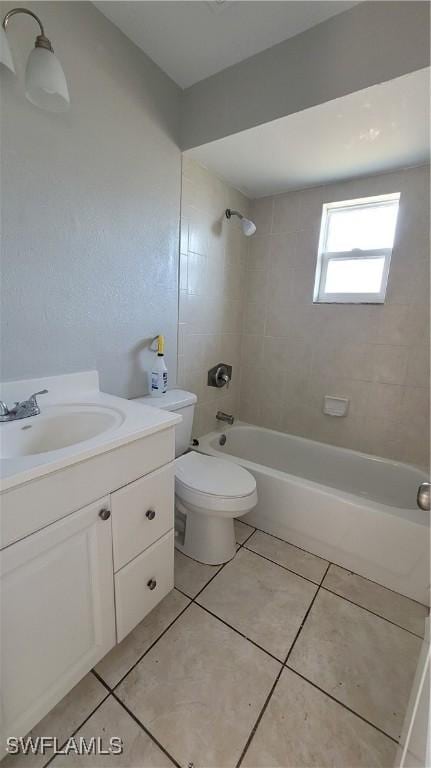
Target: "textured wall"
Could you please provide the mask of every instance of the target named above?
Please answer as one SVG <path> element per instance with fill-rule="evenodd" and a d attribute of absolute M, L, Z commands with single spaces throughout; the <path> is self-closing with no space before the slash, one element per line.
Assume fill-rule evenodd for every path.
<path fill-rule="evenodd" d="M 243 325 L 240 415 L 243 420 L 366 452 L 421 464 L 429 461 L 429 166 L 301 191 L 255 201 L 251 213 L 259 232 L 251 239 L 247 265 L 245 308 Z M 385 305 L 313 305 L 312 300 L 322 203 L 398 191 L 402 193 Z M 347 418 L 328 417 L 321 412 L 324 394 L 350 397 L 350 409 Z"/>
<path fill-rule="evenodd" d="M 2 218 L 2 379 L 35 377 L 95 368 L 100 371 L 103 390 L 132 397 L 146 391 L 145 371 L 151 364 L 151 355 L 145 348 L 148 338 L 162 331 L 167 336 L 167 358 L 172 382 L 175 383 L 177 330 L 177 271 L 181 162 L 177 138 L 180 89 L 88 2 L 43 2 L 27 4 L 40 15 L 67 75 L 71 99 L 71 112 L 61 116 L 38 110 L 23 97 L 23 69 L 35 36 L 34 22 L 26 16 L 13 19 L 7 32 L 16 62 L 18 78 L 1 71 L 2 113 L 1 179 L 3 195 Z M 2 3 L 1 11 L 4 15 L 13 5 Z"/>
<path fill-rule="evenodd" d="M 236 412 L 240 370 L 240 344 L 247 240 L 242 233 L 237 219 L 227 220 L 224 215 L 227 206 L 238 209 L 247 215 L 249 202 L 244 196 L 221 181 L 196 163 L 185 158 L 183 162 L 180 273 L 180 308 L 178 381 L 180 386 L 197 394 L 199 402 L 195 415 L 194 432 L 197 436 L 214 429 L 216 425 L 215 414 L 218 409 L 231 413 Z M 225 362 L 233 365 L 233 378 L 229 390 L 207 387 L 207 371 L 219 362 Z"/>

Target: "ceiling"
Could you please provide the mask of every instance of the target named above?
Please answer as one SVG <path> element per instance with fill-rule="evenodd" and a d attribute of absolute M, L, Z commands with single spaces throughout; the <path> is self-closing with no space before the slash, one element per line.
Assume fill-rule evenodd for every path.
<path fill-rule="evenodd" d="M 289 0 L 283 2 L 270 0 L 198 0 L 114 1 L 94 2 L 99 10 L 150 57 L 164 71 L 181 87 L 185 88 L 284 40 L 297 34 L 357 4 L 340 0 L 327 1 Z"/>
<path fill-rule="evenodd" d="M 430 155 L 430 69 L 424 69 L 326 103 L 190 150 L 185 153 L 252 198 L 359 176 L 392 170 L 429 161 Z"/>

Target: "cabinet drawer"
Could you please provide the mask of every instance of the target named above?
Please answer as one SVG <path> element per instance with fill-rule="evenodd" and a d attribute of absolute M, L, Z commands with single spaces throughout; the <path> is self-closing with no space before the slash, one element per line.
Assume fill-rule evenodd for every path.
<path fill-rule="evenodd" d="M 117 628 L 117 643 L 121 641 L 157 604 L 161 599 L 173 589 L 174 583 L 174 532 L 171 531 L 114 575 Z"/>
<path fill-rule="evenodd" d="M 113 493 L 111 497 L 113 536 L 114 571 L 117 571 L 152 544 L 164 534 L 174 527 L 174 464 L 172 463 L 150 474 Z"/>

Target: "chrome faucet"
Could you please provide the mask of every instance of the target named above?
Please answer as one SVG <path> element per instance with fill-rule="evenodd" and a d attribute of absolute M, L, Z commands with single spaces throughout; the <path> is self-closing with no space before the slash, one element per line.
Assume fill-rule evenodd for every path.
<path fill-rule="evenodd" d="M 3 401 L 0 401 L 0 422 L 7 422 L 30 417 L 40 414 L 40 408 L 37 402 L 37 396 L 48 393 L 47 388 L 31 395 L 27 400 L 20 402 L 16 402 L 13 408 L 9 409 Z"/>
<path fill-rule="evenodd" d="M 234 416 L 221 411 L 217 411 L 216 415 L 216 419 L 220 421 L 225 422 L 231 425 L 234 423 Z"/>

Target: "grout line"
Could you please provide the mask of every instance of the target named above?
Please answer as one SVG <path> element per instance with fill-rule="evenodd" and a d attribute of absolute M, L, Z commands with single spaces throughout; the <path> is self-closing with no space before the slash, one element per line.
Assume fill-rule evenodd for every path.
<path fill-rule="evenodd" d="M 127 676 L 142 660 L 146 655 L 154 646 L 166 633 L 179 618 L 183 615 L 185 611 L 189 608 L 193 601 L 187 596 L 190 601 L 167 626 L 157 637 L 137 660 L 114 686 L 111 690 L 114 692 Z"/>
<path fill-rule="evenodd" d="M 114 692 L 127 676 L 142 660 L 145 656 L 182 615 L 190 606 L 206 587 L 228 563 L 224 563 L 220 567 L 210 579 L 193 598 L 174 585 L 174 589 L 175 589 L 186 598 L 189 602 L 155 639 L 151 644 L 144 652 L 132 665 L 114 686 L 112 689 L 97 672 L 93 668 L 92 672 L 109 691 Z M 242 545 L 241 544 L 232 559 L 233 560 Z"/>
<path fill-rule="evenodd" d="M 294 570 L 285 566 L 258 552 L 245 545 L 249 540 L 253 534 L 243 543 L 244 548 L 275 564 L 313 584 L 317 584 L 327 591 L 376 616 L 422 640 L 424 636 L 412 631 L 401 625 L 376 612 L 325 586 L 323 582 L 329 570 L 329 567 L 333 565 L 373 584 L 382 589 L 386 589 L 393 594 L 410 601 L 422 607 L 428 608 L 421 603 L 405 596 L 366 577 L 360 575 L 331 561 L 326 560 L 300 547 L 276 536 L 256 527 L 256 531 L 263 533 L 279 541 L 287 544 L 329 564 L 320 582 L 315 582 Z"/>
<path fill-rule="evenodd" d="M 316 558 L 324 561 L 341 569 L 357 576 L 362 579 L 390 592 L 397 596 L 410 601 L 429 610 L 429 606 L 426 605 L 417 600 L 408 597 L 367 577 L 361 575 L 333 561 L 331 561 L 316 554 L 282 538 L 266 531 L 255 526 L 255 531 L 262 533 L 279 541 L 287 544 Z"/>
<path fill-rule="evenodd" d="M 357 717 L 384 736 L 388 738 L 396 744 L 400 744 L 398 740 L 373 723 L 338 699 L 334 696 L 292 667 L 286 663 L 285 668 L 296 675 L 316 689 L 338 704 L 349 712 Z"/>
<path fill-rule="evenodd" d="M 239 630 L 214 613 L 199 602 L 197 602 L 194 604 L 216 619 L 229 628 L 244 639 L 245 639 L 257 648 L 263 652 L 274 660 L 280 664 L 283 664 L 283 661 L 275 656 L 270 652 L 261 646 Z"/>
<path fill-rule="evenodd" d="M 333 563 L 329 561 L 328 564 L 327 568 L 325 570 L 319 583 L 319 587 L 323 587 L 322 586 L 327 575 Z"/>
<path fill-rule="evenodd" d="M 365 606 L 350 599 L 321 584 L 322 589 L 331 594 L 342 599 L 359 608 L 369 613 L 374 616 L 379 618 L 419 639 L 422 641 L 425 637 L 416 633 L 378 613 Z"/>
<path fill-rule="evenodd" d="M 274 692 L 283 670 L 286 666 L 288 660 L 297 640 L 306 621 L 320 589 L 320 585 L 317 585 L 316 591 L 305 614 L 300 626 L 290 647 L 284 661 L 282 669 L 279 672 L 254 726 L 249 736 L 236 766 L 236 768 L 239 768 L 252 741 L 265 712 Z M 330 566 L 329 562 L 322 580 L 325 578 Z"/>
<path fill-rule="evenodd" d="M 238 547 L 232 559 L 221 565 L 217 572 L 211 577 L 196 595 L 192 598 L 179 590 L 184 596 L 188 597 L 192 601 L 189 605 L 194 604 L 219 621 L 244 639 L 245 639 L 274 660 L 283 665 L 283 661 L 264 648 L 233 626 L 199 602 L 197 599 L 207 587 L 219 574 L 226 566 L 234 560 L 241 548 L 248 549 L 244 546 L 245 542 L 240 545 L 237 541 Z M 249 538 L 253 535 L 254 531 L 253 532 Z M 315 583 L 314 586 L 318 586 Z"/>
<path fill-rule="evenodd" d="M 221 565 L 220 567 L 216 572 L 195 595 L 192 599 L 193 603 L 196 599 L 216 577 L 226 566 L 229 562 L 231 562 L 235 558 L 237 553 L 241 547 L 239 547 L 235 552 L 235 553 L 232 559 Z"/>
<path fill-rule="evenodd" d="M 395 595 L 413 603 L 429 610 L 429 606 L 428 606 L 421 602 L 412 598 L 406 596 L 392 589 L 381 584 L 374 580 L 357 573 L 344 566 L 342 566 L 335 562 L 330 563 L 338 568 L 356 576 L 375 585 L 380 588 L 388 591 Z"/>
<path fill-rule="evenodd" d="M 239 759 L 236 768 L 240 766 L 259 726 L 282 673 L 283 669 L 287 669 L 298 676 L 319 691 L 386 737 L 398 744 L 396 739 L 371 722 L 310 680 L 289 665 L 288 661 L 304 626 L 319 592 L 322 589 L 350 603 L 422 640 L 421 636 L 364 607 L 324 586 L 323 583 L 332 563 L 327 561 L 328 565 L 319 584 L 249 548 L 245 546 L 254 534 L 258 531 L 307 553 L 321 560 L 325 559 L 264 531 L 255 527 L 243 543 L 235 542 L 239 545 L 232 559 L 226 563 L 222 564 L 216 572 L 192 598 L 176 586 L 176 590 L 190 601 L 157 637 L 112 689 L 105 680 L 93 669 L 91 672 L 107 691 L 106 695 L 91 711 L 73 732 L 71 736 L 75 735 L 111 695 L 177 768 L 181 768 L 179 764 L 159 742 L 117 695 L 115 690 L 144 657 L 192 604 L 196 605 L 252 644 L 281 665 L 280 669 L 250 734 Z M 228 563 L 233 561 L 238 552 L 243 548 L 253 553 L 316 586 L 316 591 L 286 656 L 283 662 L 237 629 L 222 619 L 196 600 L 206 588 L 218 575 Z M 42 767 L 46 768 L 57 757 L 54 753 Z M 370 582 L 382 586 L 368 579 L 361 577 Z M 62 749 L 69 739 L 64 740 Z M 387 590 L 399 595 L 394 590 Z"/>
<path fill-rule="evenodd" d="M 175 586 L 174 589 L 176 589 L 178 592 L 189 600 L 193 600 L 193 598 L 182 590 L 177 586 Z"/>
<path fill-rule="evenodd" d="M 242 543 L 238 542 L 235 542 L 239 544 L 240 547 L 246 546 L 244 545 L 249 541 L 256 531 L 258 529 L 253 528 L 251 532 L 247 537 Z M 243 525 L 247 525 L 248 524 L 242 523 Z M 248 526 L 246 527 L 250 527 L 252 526 Z"/>
<path fill-rule="evenodd" d="M 62 743 L 60 747 L 60 750 L 64 748 L 69 739 L 76 735 L 76 734 L 83 726 L 107 700 L 110 696 L 110 692 L 108 689 L 106 695 L 102 699 L 90 712 L 82 721 Z M 43 768 L 45 768 L 54 761 L 58 754 L 53 753 L 46 763 L 43 764 Z M 106 684 L 104 687 L 106 688 Z"/>
<path fill-rule="evenodd" d="M 221 564 L 217 571 L 213 575 L 195 595 L 191 597 L 185 593 L 179 588 L 179 591 L 193 601 L 195 600 L 227 565 L 234 560 L 239 550 L 243 548 L 245 542 L 241 543 L 235 541 L 235 544 L 238 545 L 234 555 L 230 560 L 225 563 Z M 184 556 L 200 565 L 199 561 L 195 560 L 184 553 L 180 553 Z M 252 536 L 255 531 L 253 530 L 249 537 L 248 537 L 246 541 Z"/>
<path fill-rule="evenodd" d="M 177 768 L 181 768 L 180 764 L 177 761 L 158 740 L 147 728 L 129 708 L 113 691 L 112 695 L 115 701 L 117 701 L 135 722 L 158 747 L 169 759 Z"/>
<path fill-rule="evenodd" d="M 250 734 L 242 751 L 239 759 L 236 765 L 236 768 L 240 768 L 240 767 L 252 740 L 257 730 L 265 712 L 284 668 L 283 665 L 278 673 L 267 697 Z"/>
<path fill-rule="evenodd" d="M 255 532 L 259 532 L 271 537 L 281 542 L 286 543 L 295 548 L 317 559 L 322 560 L 327 563 L 333 563 L 327 559 L 313 553 L 306 549 L 286 540 L 280 537 L 266 531 L 255 526 Z"/>
<path fill-rule="evenodd" d="M 284 665 L 286 665 L 289 658 L 297 641 L 306 622 L 313 606 L 316 600 L 318 594 L 321 588 L 321 584 L 318 585 L 315 593 L 306 612 L 294 639 L 290 647 L 286 657 L 284 661 Z M 329 563 L 323 578 L 325 577 L 330 567 L 330 563 Z"/>
<path fill-rule="evenodd" d="M 245 546 L 255 533 L 261 529 L 255 528 L 250 534 L 238 547 L 232 559 L 226 563 L 222 564 L 213 575 L 192 598 L 177 587 L 175 587 L 180 593 L 190 601 L 168 626 L 160 634 L 115 686 L 112 690 L 93 669 L 93 673 L 135 721 L 178 768 L 179 764 L 173 758 L 120 699 L 114 691 L 134 668 L 193 603 L 256 647 L 281 665 L 279 671 L 244 747 L 236 767 L 239 768 L 252 741 L 273 694 L 282 673 L 283 669 L 288 669 L 302 678 L 321 692 L 388 738 L 398 743 L 395 739 L 351 709 L 288 665 L 288 661 L 311 611 L 320 589 L 324 590 L 355 605 L 358 605 L 322 585 L 332 564 L 329 560 L 319 584 L 313 581 Z M 253 553 L 314 585 L 316 590 L 283 663 L 268 651 L 259 645 L 197 601 L 197 599 L 207 587 L 229 563 L 233 561 L 238 552 L 243 548 Z M 364 608 L 370 613 L 398 627 L 398 625 Z M 321 560 L 325 560 L 295 545 L 291 545 Z M 285 540 L 262 531 L 267 535 L 288 544 Z M 415 633 L 404 630 L 417 637 Z"/>
<path fill-rule="evenodd" d="M 285 570 L 310 583 L 317 587 L 322 583 L 318 581 L 317 582 L 307 577 L 306 577 L 290 568 L 277 562 L 266 556 L 244 545 L 244 548 L 251 553 L 255 554 L 273 564 L 284 569 Z M 327 569 L 326 569 L 324 575 L 326 575 Z"/>
<path fill-rule="evenodd" d="M 96 672 L 95 668 L 94 667 L 91 671 L 91 672 L 96 678 L 104 687 L 106 689 L 111 693 L 112 693 L 112 689 L 106 681 Z"/>

